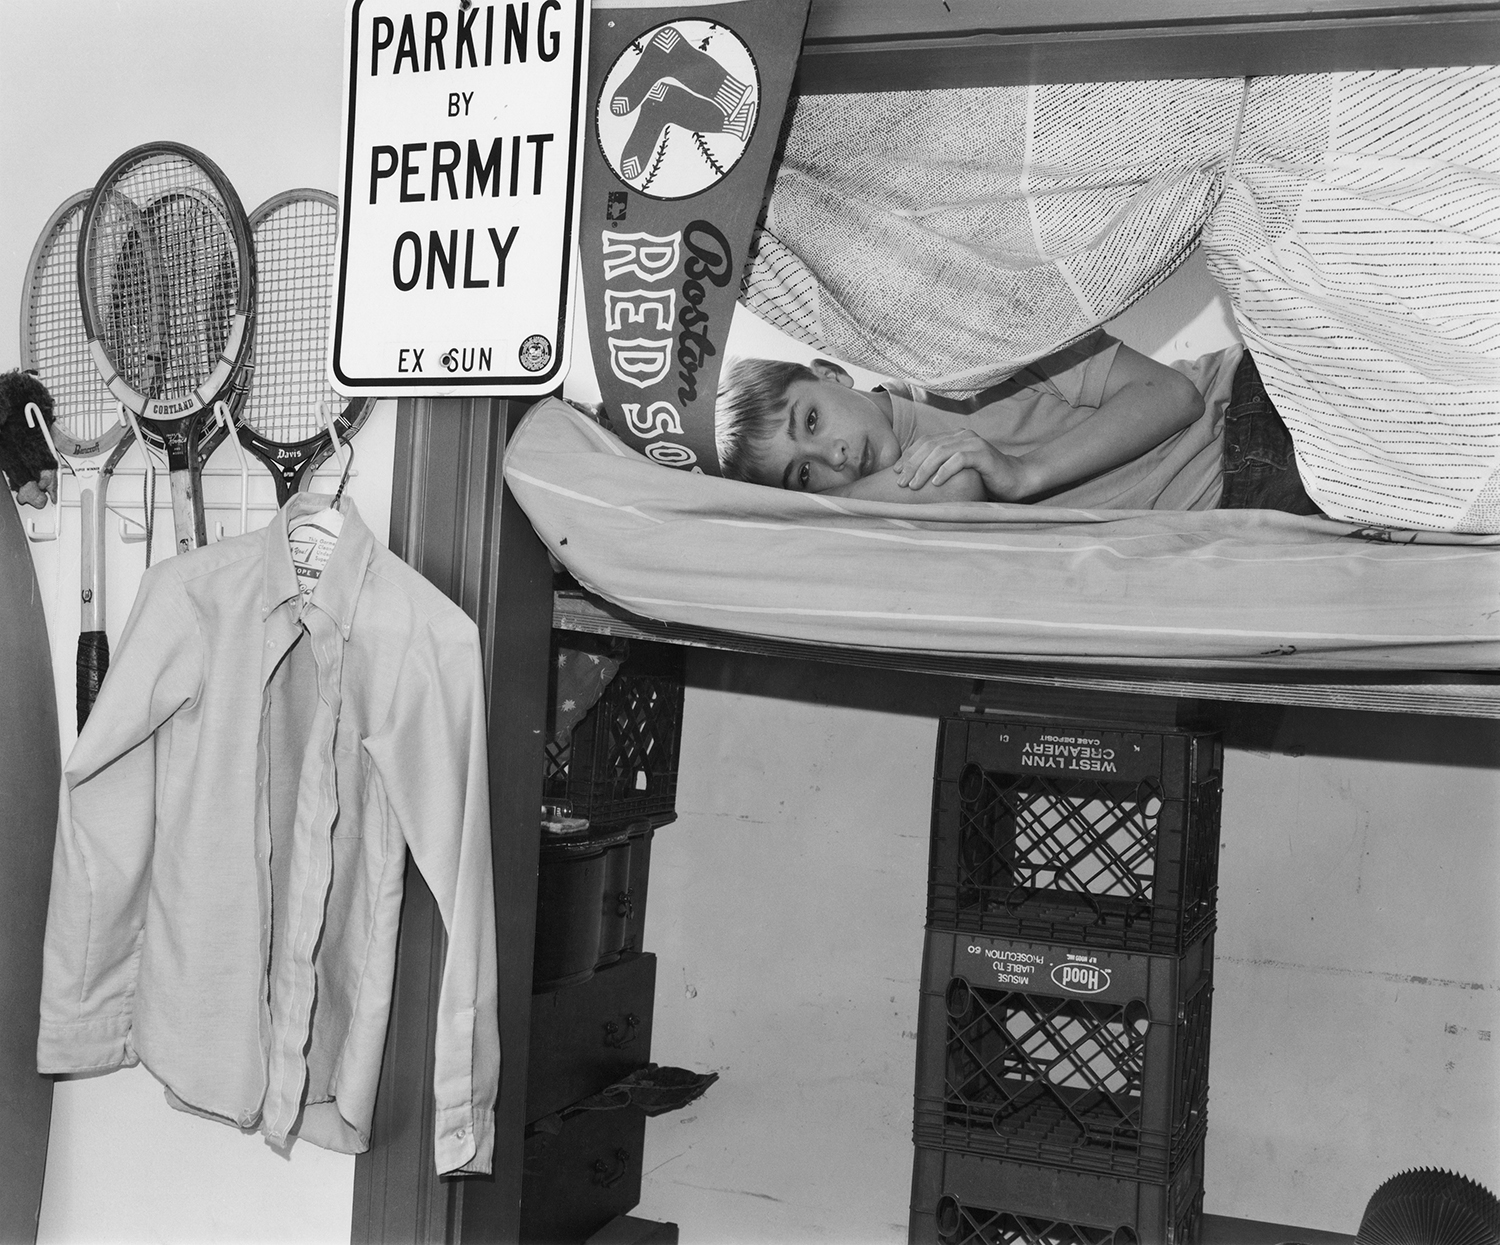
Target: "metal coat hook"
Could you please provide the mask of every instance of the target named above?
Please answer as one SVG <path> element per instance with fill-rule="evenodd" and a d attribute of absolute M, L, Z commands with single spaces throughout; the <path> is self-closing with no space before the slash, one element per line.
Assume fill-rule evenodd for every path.
<path fill-rule="evenodd" d="M 59 477 L 66 466 L 65 460 L 59 455 L 49 429 L 38 405 L 33 402 L 27 402 L 24 408 L 24 414 L 28 427 L 39 430 L 51 454 L 57 465 L 56 470 Z M 51 541 L 58 539 L 58 529 L 56 519 L 50 529 L 43 528 L 34 516 L 27 519 L 26 530 L 28 538 L 34 542 Z M 58 486 L 60 497 L 60 482 Z"/>
<path fill-rule="evenodd" d="M 25 416 L 28 426 L 39 430 L 51 454 L 58 464 L 58 471 L 62 470 L 64 465 L 63 460 L 58 453 L 50 431 L 38 405 L 33 402 L 27 402 L 24 408 Z"/>
<path fill-rule="evenodd" d="M 140 450 L 150 482 L 151 492 L 155 493 L 155 459 L 142 433 L 134 411 L 122 403 L 119 406 L 119 421 L 129 427 Z"/>
<path fill-rule="evenodd" d="M 134 411 L 123 403 L 119 403 L 119 419 L 131 429 L 142 457 L 146 473 L 144 480 L 146 498 L 143 504 L 147 567 L 151 566 L 151 547 L 154 525 L 153 517 L 156 492 L 156 466 L 154 457 L 142 433 Z M 122 521 L 122 540 L 128 538 Z"/>
<path fill-rule="evenodd" d="M 245 534 L 248 530 L 248 499 L 250 471 L 244 450 L 236 434 L 234 421 L 227 403 L 221 399 L 215 403 L 214 410 L 215 421 L 222 424 L 239 463 L 241 484 L 240 497 L 240 535 Z"/>

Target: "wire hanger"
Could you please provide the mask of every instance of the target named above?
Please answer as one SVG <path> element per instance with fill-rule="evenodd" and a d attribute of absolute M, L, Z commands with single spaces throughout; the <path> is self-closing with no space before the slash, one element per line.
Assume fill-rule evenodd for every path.
<path fill-rule="evenodd" d="M 330 507 L 336 511 L 348 481 L 352 459 L 352 451 L 339 439 L 335 422 L 327 402 L 319 402 L 317 407 L 319 416 L 328 434 L 341 471 L 340 481 Z"/>

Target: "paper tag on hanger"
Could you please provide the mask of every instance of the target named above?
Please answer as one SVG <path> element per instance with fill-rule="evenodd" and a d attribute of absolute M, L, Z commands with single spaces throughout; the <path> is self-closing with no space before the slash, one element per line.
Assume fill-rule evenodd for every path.
<path fill-rule="evenodd" d="M 289 532 L 289 546 L 299 589 L 305 602 L 312 593 L 332 553 L 342 529 L 343 517 L 337 510 L 329 509 L 301 517 L 295 521 Z"/>

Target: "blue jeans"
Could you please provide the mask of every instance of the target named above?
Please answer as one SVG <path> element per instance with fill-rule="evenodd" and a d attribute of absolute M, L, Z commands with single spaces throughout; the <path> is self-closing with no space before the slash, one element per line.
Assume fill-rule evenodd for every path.
<path fill-rule="evenodd" d="M 1231 395 L 1224 421 L 1223 493 L 1219 508 L 1253 508 L 1277 510 L 1300 515 L 1319 515 L 1323 514 L 1303 488 L 1290 434 L 1264 387 L 1251 354 L 1246 350 L 1233 378 Z"/>

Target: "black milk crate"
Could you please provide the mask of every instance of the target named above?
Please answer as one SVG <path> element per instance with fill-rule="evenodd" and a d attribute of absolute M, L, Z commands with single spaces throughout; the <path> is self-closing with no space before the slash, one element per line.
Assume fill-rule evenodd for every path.
<path fill-rule="evenodd" d="M 677 646 L 633 644 L 629 654 L 599 700 L 574 729 L 570 742 L 560 745 L 550 738 L 546 745 L 543 799 L 572 816 L 586 818 L 596 826 L 652 818 L 657 824 L 669 820 L 674 813 L 684 698 L 681 651 Z"/>
<path fill-rule="evenodd" d="M 909 1240 L 912 1245 L 1197 1245 L 1201 1232 L 1203 1193 L 1203 1146 L 1201 1139 L 1187 1162 L 1170 1181 L 1144 1181 L 1020 1164 L 1005 1160 L 919 1148 L 915 1155 Z"/>
<path fill-rule="evenodd" d="M 1176 955 L 1214 925 L 1223 744 L 1215 734 L 1196 731 L 1139 731 L 966 716 L 944 720 L 941 728 L 934 796 L 929 887 L 929 924 L 1025 939 Z"/>
<path fill-rule="evenodd" d="M 944 931 L 928 931 L 919 1014 L 914 1136 L 918 1145 L 1135 1178 L 1167 1179 L 1190 1157 L 1205 1128 L 1212 990 L 1212 933 L 1177 957 L 1074 948 Z"/>

